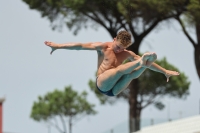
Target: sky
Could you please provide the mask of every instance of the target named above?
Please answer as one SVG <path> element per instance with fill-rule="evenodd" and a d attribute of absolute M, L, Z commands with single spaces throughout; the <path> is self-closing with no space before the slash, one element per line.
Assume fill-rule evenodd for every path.
<path fill-rule="evenodd" d="M 43 41 L 51 41 L 59 43 L 72 42 L 85 42 L 102 41 L 100 42 L 112 41 L 112 39 L 106 30 L 100 27 L 97 31 L 89 28 L 81 30 L 77 36 L 73 36 L 75 35 L 64 26 L 62 32 L 51 30 L 50 23 L 46 18 L 41 18 L 40 13 L 34 10 L 30 10 L 26 4 L 19 0 L 1 0 L 0 9 L 0 15 L 1 19 L 0 26 L 0 74 L 0 98 L 5 97 L 6 99 L 3 105 L 3 131 L 17 133 L 46 133 L 50 132 L 59 133 L 53 128 L 48 128 L 47 124 L 34 121 L 30 118 L 31 108 L 35 100 L 36 102 L 38 95 L 42 96 L 56 89 L 64 89 L 65 86 L 71 85 L 73 89 L 79 92 L 86 90 L 88 93 L 88 101 L 92 103 L 96 104 L 95 110 L 99 113 L 94 116 L 87 116 L 75 124 L 72 128 L 72 133 L 89 132 L 103 133 L 120 124 L 128 121 L 128 115 L 129 107 L 127 102 L 121 101 L 112 106 L 110 105 L 100 105 L 98 101 L 88 87 L 88 79 L 95 79 L 95 73 L 97 66 L 97 55 L 95 51 L 83 51 L 57 50 L 50 56 L 50 48 L 44 45 Z M 178 24 L 174 21 L 170 21 L 170 26 L 165 23 L 154 30 L 144 39 L 140 48 L 140 52 L 152 51 L 157 53 L 159 59 L 166 57 L 169 63 L 177 67 L 180 71 L 185 73 L 191 82 L 190 89 L 190 95 L 184 100 L 168 98 L 161 99 L 166 106 L 165 110 L 159 111 L 152 106 L 150 106 L 144 109 L 141 116 L 142 119 L 170 119 L 184 118 L 197 115 L 199 114 L 200 88 L 199 90 L 200 82 L 195 67 L 193 54 L 194 50 L 191 44 L 182 32 Z M 191 30 L 192 37 L 195 38 L 194 30 Z"/>

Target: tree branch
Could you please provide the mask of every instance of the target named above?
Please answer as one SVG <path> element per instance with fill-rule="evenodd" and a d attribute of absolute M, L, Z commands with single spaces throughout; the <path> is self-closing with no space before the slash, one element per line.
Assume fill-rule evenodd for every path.
<path fill-rule="evenodd" d="M 149 105 L 153 103 L 156 95 L 160 94 L 160 92 L 158 92 L 154 91 L 153 95 L 149 98 L 150 99 L 146 101 L 148 101 L 147 104 L 141 107 L 142 109 L 147 107 Z M 143 99 L 143 101 L 144 101 L 144 100 Z"/>
<path fill-rule="evenodd" d="M 140 101 L 137 102 L 141 104 L 142 104 L 143 100 L 144 102 L 143 95 L 140 94 L 139 97 L 140 95 Z"/>
<path fill-rule="evenodd" d="M 121 24 L 120 25 L 117 29 L 116 27 L 117 31 L 122 28 L 123 28 L 128 31 L 127 26 L 126 28 L 126 23 L 123 23 L 122 15 L 118 10 L 114 10 L 114 15 L 116 18 L 115 28 L 116 26 L 117 28 L 117 24 Z"/>
<path fill-rule="evenodd" d="M 54 123 L 50 121 L 48 121 L 49 124 L 53 126 L 61 133 L 63 132 L 59 127 L 56 120 L 55 119 L 53 120 L 57 123 Z"/>
<path fill-rule="evenodd" d="M 129 26 L 131 32 L 135 40 L 138 36 L 139 35 L 137 35 L 131 22 L 127 22 Z"/>
<path fill-rule="evenodd" d="M 189 34 L 186 30 L 186 29 L 183 23 L 180 18 L 180 16 L 176 16 L 175 18 L 179 23 L 181 26 L 184 33 L 189 40 L 192 44 L 195 49 L 196 45 L 196 44 Z"/>
<path fill-rule="evenodd" d="M 67 131 L 64 119 L 63 119 L 62 115 L 59 115 L 60 118 L 63 125 L 64 131 L 66 133 L 67 133 Z"/>
<path fill-rule="evenodd" d="M 162 19 L 157 19 L 148 29 L 141 34 L 140 35 L 141 38 L 143 38 L 154 29 L 155 25 L 156 27 L 157 25 L 161 20 Z"/>
<path fill-rule="evenodd" d="M 77 120 L 78 121 L 85 117 L 87 114 L 83 114 L 85 115 L 82 115 L 78 118 L 76 118 L 72 116 L 73 118 L 72 124 L 75 125 L 76 122 L 77 124 Z"/>
<path fill-rule="evenodd" d="M 154 95 L 149 99 L 151 100 L 148 100 L 147 104 L 141 107 L 143 109 L 147 107 L 149 105 L 155 102 L 154 98 L 155 100 L 155 95 L 156 97 L 159 93 L 159 97 L 157 99 L 161 98 L 161 97 L 165 95 L 163 94 L 162 94 L 159 92 L 156 93 L 155 91 Z"/>
<path fill-rule="evenodd" d="M 117 31 L 122 28 L 123 28 L 127 31 L 128 31 L 128 27 L 127 29 L 126 24 L 122 23 L 122 21 L 119 22 L 120 25 L 122 25 L 118 27 L 117 30 Z"/>
<path fill-rule="evenodd" d="M 147 108 L 146 107 L 154 102 L 154 97 L 151 97 L 149 101 L 148 99 L 148 102 L 143 106 L 141 106 L 141 109 Z"/>
<path fill-rule="evenodd" d="M 102 25 L 103 27 L 108 30 L 108 27 L 104 24 L 104 22 L 102 22 L 98 15 L 93 12 L 93 14 L 94 16 L 90 15 L 84 12 L 82 12 L 86 16 L 89 18 L 100 24 L 100 25 Z M 94 17 L 94 16 L 96 16 Z M 96 17 L 96 18 L 95 18 Z"/>
<path fill-rule="evenodd" d="M 55 125 L 59 125 L 58 124 L 56 119 L 55 116 L 53 120 L 55 121 Z"/>
<path fill-rule="evenodd" d="M 112 30 L 114 28 L 113 25 L 112 19 L 109 19 L 108 14 L 105 12 L 103 11 L 105 10 L 101 11 L 103 17 L 108 21 L 110 26 L 109 26 Z"/>

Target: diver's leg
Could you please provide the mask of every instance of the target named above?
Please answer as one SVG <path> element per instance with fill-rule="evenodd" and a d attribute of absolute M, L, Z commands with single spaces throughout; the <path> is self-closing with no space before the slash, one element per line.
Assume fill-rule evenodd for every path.
<path fill-rule="evenodd" d="M 119 81 L 113 86 L 112 91 L 114 95 L 117 95 L 121 92 L 126 89 L 132 80 L 137 78 L 147 69 L 144 67 L 140 67 L 136 69 L 132 72 L 133 73 L 127 74 L 121 77 Z"/>
<path fill-rule="evenodd" d="M 112 89 L 122 76 L 132 73 L 134 70 L 135 69 L 139 67 L 143 67 L 140 69 L 151 66 L 151 64 L 155 61 L 157 57 L 155 53 L 145 53 L 141 58 L 135 61 L 130 62 L 121 65 L 116 68 L 108 70 L 101 74 L 99 76 L 97 80 L 97 86 L 98 86 L 100 90 L 104 91 L 108 91 L 108 90 Z M 130 77 L 133 79 L 134 76 Z M 135 75 L 137 75 L 136 73 Z"/>

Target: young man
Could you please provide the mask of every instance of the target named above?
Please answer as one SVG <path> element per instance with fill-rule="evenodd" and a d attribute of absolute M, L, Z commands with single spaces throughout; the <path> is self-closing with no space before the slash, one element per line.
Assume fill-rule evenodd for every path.
<path fill-rule="evenodd" d="M 102 43 L 102 42 L 79 43 L 72 43 L 58 44 L 51 42 L 47 41 L 43 42 L 48 46 L 52 48 L 51 55 L 55 50 L 59 49 L 80 50 L 96 50 L 98 55 L 98 68 L 96 82 L 97 89 L 102 93 L 109 96 L 113 96 L 117 95 L 125 89 L 126 89 L 132 80 L 139 77 L 145 70 L 147 68 L 148 68 L 154 71 L 162 73 L 166 76 L 168 82 L 170 76 L 174 76 L 179 75 L 179 73 L 175 71 L 166 70 L 155 63 L 153 62 L 157 59 L 157 55 L 154 53 L 149 53 L 151 52 L 146 53 L 141 57 L 137 55 L 131 51 L 126 50 L 127 47 L 131 45 L 131 34 L 126 31 L 120 31 L 114 39 L 113 42 L 106 42 Z M 122 64 L 125 59 L 129 59 L 132 61 L 125 64 Z"/>

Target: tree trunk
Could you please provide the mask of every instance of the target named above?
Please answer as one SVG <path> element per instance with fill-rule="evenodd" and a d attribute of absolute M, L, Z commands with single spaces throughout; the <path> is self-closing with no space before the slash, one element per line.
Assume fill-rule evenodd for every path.
<path fill-rule="evenodd" d="M 197 45 L 195 47 L 194 56 L 195 60 L 195 64 L 198 76 L 199 76 L 199 80 L 200 78 L 200 23 L 197 23 L 196 25 L 196 29 L 197 41 Z"/>
<path fill-rule="evenodd" d="M 136 79 L 132 81 L 129 86 L 130 90 L 129 105 L 130 106 L 129 111 L 129 132 L 132 133 L 132 132 L 140 130 L 140 114 L 141 110 L 138 107 L 137 95 L 138 93 L 138 81 L 139 83 L 138 79 Z"/>
<path fill-rule="evenodd" d="M 200 78 L 200 45 L 197 45 L 197 47 L 195 47 L 194 55 L 195 57 L 194 56 L 195 60 L 195 64 L 198 76 L 199 76 L 199 80 Z"/>
<path fill-rule="evenodd" d="M 132 132 L 140 130 L 140 114 L 141 110 L 137 110 L 139 109 L 137 105 L 138 105 L 137 97 L 138 93 L 139 85 L 138 87 L 139 81 L 138 79 L 134 79 L 130 84 L 129 87 L 130 91 L 129 100 L 129 132 L 132 133 Z M 136 54 L 139 55 L 139 47 L 142 40 L 143 39 L 139 38 L 127 49 L 132 51 Z"/>
<path fill-rule="evenodd" d="M 69 121 L 69 133 L 72 133 L 72 118 L 70 116 Z"/>

